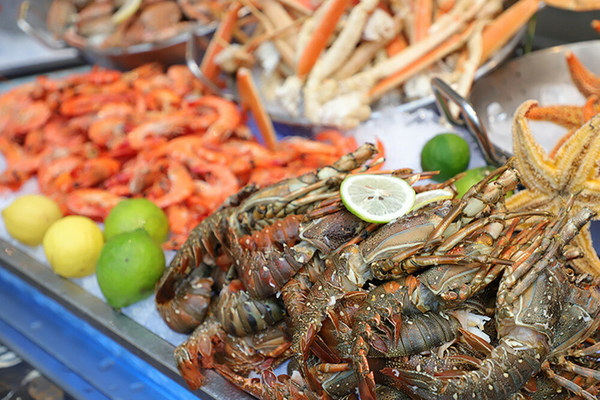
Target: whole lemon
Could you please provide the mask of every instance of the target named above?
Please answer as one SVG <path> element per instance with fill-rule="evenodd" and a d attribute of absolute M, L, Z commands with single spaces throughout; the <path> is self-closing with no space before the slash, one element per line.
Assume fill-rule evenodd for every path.
<path fill-rule="evenodd" d="M 158 243 L 164 242 L 168 238 L 169 227 L 167 217 L 163 210 L 149 200 L 144 198 L 137 198 L 133 199 L 127 199 L 120 202 L 111 210 L 104 222 L 104 233 L 106 241 L 121 233 L 133 231 L 139 228 L 144 228 L 153 239 Z"/>
<path fill-rule="evenodd" d="M 42 195 L 23 195 L 16 199 L 7 207 L 1 213 L 7 230 L 9 234 L 21 243 L 32 246 L 36 246 L 42 243 L 43 237 L 50 225 L 62 217 L 62 213 L 57 204 L 51 199 Z"/>
<path fill-rule="evenodd" d="M 465 139 L 458 135 L 453 133 L 443 133 L 435 136 L 426 143 L 422 150 L 421 157 L 421 166 L 424 171 L 439 171 L 439 174 L 431 179 L 441 182 L 451 178 L 457 174 L 466 170 L 470 160 L 470 149 L 468 144 Z"/>
<path fill-rule="evenodd" d="M 120 234 L 107 241 L 103 248 L 97 261 L 96 276 L 101 290 L 108 304 L 115 308 L 125 307 L 152 295 L 156 283 L 161 276 L 165 268 L 165 258 L 164 253 L 160 247 L 149 235 L 144 229 L 140 228 L 134 231 Z"/>
<path fill-rule="evenodd" d="M 103 234 L 101 230 L 94 221 L 87 217 L 71 215 L 63 218 L 53 223 L 47 231 L 43 239 L 43 248 L 49 263 L 55 273 L 64 277 L 75 278 L 87 276 L 94 273 L 97 260 L 104 243 Z"/>

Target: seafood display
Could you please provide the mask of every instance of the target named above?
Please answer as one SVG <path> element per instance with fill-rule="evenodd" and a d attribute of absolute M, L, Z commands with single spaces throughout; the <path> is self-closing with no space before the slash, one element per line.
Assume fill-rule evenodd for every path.
<path fill-rule="evenodd" d="M 82 1 L 64 0 L 53 0 L 48 9 L 46 25 L 48 32 L 54 36 L 77 48 L 84 48 L 88 47 L 101 49 L 124 48 L 138 44 L 163 42 L 196 28 L 199 24 L 208 25 L 217 21 L 225 8 L 225 1 L 195 1 L 191 0 L 177 1 L 164 0 L 158 1 L 117 1 L 95 0 Z"/>
<path fill-rule="evenodd" d="M 18 191 L 33 180 L 41 193 L 55 201 L 65 215 L 83 215 L 101 223 L 122 199 L 144 197 L 159 206 L 167 216 L 171 238 L 162 245 L 169 264 L 155 286 L 148 306 L 107 308 L 113 318 L 150 313 L 171 336 L 164 341 L 183 380 L 194 391 L 208 385 L 207 370 L 213 370 L 246 394 L 262 399 L 322 400 L 489 399 L 597 399 L 600 394 L 600 260 L 593 246 L 590 223 L 600 219 L 600 79 L 571 53 L 565 55 L 574 84 L 588 100 L 577 106 L 541 105 L 532 99 L 523 103 L 513 117 L 513 157 L 459 196 L 455 184 L 464 174 L 438 184 L 428 180 L 438 173 L 385 165 L 385 152 L 405 152 L 405 148 L 384 148 L 380 142 L 359 143 L 347 130 L 370 118 L 373 106 L 406 102 L 429 95 L 431 77 L 440 77 L 466 97 L 479 69 L 516 34 L 544 4 L 578 11 L 600 8 L 595 0 L 438 0 L 382 1 L 366 0 L 231 0 L 50 0 L 47 30 L 75 48 L 122 49 L 139 44 L 164 42 L 199 25 L 219 23 L 199 67 L 204 81 L 193 66 L 148 64 L 122 71 L 93 67 L 51 76 L 39 76 L 0 95 L 0 152 L 7 166 L 0 174 L 0 191 Z M 421 200 L 405 214 L 386 223 L 374 223 L 352 207 L 340 189 L 346 177 L 403 179 Z M 263 99 L 276 103 L 293 118 L 306 120 L 314 128 L 309 136 L 277 136 Z M 537 142 L 529 123 L 533 120 L 554 122 L 568 131 L 549 152 Z M 235 96 L 224 98 L 217 90 L 235 82 Z M 423 121 L 418 115 L 410 120 L 422 131 Z M 125 281 L 120 269 L 116 281 Z"/>
<path fill-rule="evenodd" d="M 246 116 L 236 104 L 222 98 L 204 94 L 204 88 L 185 66 L 171 66 L 165 73 L 160 65 L 149 64 L 127 72 L 95 68 L 90 71 L 53 79 L 41 76 L 0 96 L 0 150 L 8 165 L 0 175 L 0 185 L 3 190 L 16 190 L 31 177 L 36 177 L 41 192 L 56 200 L 65 214 L 78 214 L 102 221 L 113 206 L 126 197 L 146 197 L 163 209 L 168 215 L 172 238 L 164 247 L 175 249 L 183 242 L 193 227 L 219 207 L 226 198 L 247 184 L 267 184 L 329 164 L 342 155 L 356 148 L 355 140 L 335 131 L 324 131 L 317 134 L 316 139 L 289 137 L 276 143 L 269 149 L 256 140 L 245 123 Z"/>
<path fill-rule="evenodd" d="M 233 2 L 224 15 L 201 67 L 205 77 L 218 82 L 218 69 L 231 73 L 242 67 L 256 67 L 261 73 L 261 90 L 264 97 L 282 106 L 291 117 L 304 117 L 313 124 L 346 128 L 353 127 L 370 116 L 372 103 L 377 100 L 397 104 L 430 94 L 429 79 L 435 75 L 457 86 L 458 93 L 467 94 L 477 70 L 521 28 L 538 9 L 540 2 L 536 0 L 522 0 L 504 11 L 502 1 L 489 2 L 476 0 L 444 1 L 383 2 L 364 0 L 353 6 L 348 1 L 328 0 L 319 3 L 314 10 L 298 3 L 267 0 L 252 4 Z M 250 21 L 254 21 L 255 27 L 248 34 Z M 239 14 L 250 15 L 239 19 Z"/>
<path fill-rule="evenodd" d="M 202 369 L 213 368 L 246 392 L 263 399 L 351 398 L 358 390 L 361 399 L 516 398 L 553 392 L 593 399 L 599 388 L 595 340 L 600 322 L 600 291 L 597 271 L 580 270 L 576 261 L 587 259 L 586 249 L 570 245 L 596 213 L 584 192 L 559 192 L 553 199 L 557 206 L 516 211 L 508 206 L 507 194 L 515 189 L 529 173 L 520 154 L 470 189 L 463 197 L 433 201 L 387 224 L 369 224 L 345 210 L 339 199 L 339 183 L 347 174 L 362 173 L 377 165 L 376 148 L 367 143 L 329 167 L 257 190 L 247 187 L 199 225 L 184 244 L 157 285 L 156 304 L 165 321 L 175 330 L 193 333 L 174 352 L 179 371 L 193 390 L 203 385 Z M 452 181 L 434 185 L 418 185 L 424 175 L 407 170 L 377 171 L 406 179 L 419 192 L 452 186 Z M 277 375 L 274 368 L 289 360 L 287 374 Z M 581 132 L 593 130 L 594 122 L 580 128 Z M 523 111 L 515 117 L 516 130 L 521 122 Z"/>

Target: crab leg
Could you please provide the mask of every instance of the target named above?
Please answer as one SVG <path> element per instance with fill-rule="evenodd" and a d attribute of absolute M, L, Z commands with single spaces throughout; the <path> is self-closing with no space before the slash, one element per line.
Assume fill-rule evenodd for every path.
<path fill-rule="evenodd" d="M 267 35 L 283 27 L 287 28 L 291 25 L 276 23 L 267 15 L 258 10 L 251 1 L 244 0 L 240 0 L 252 13 L 260 22 L 262 26 L 266 31 Z M 273 42 L 283 61 L 289 66 L 293 66 L 293 48 L 290 43 L 282 38 L 276 38 Z"/>
<path fill-rule="evenodd" d="M 205 77 L 214 82 L 217 80 L 219 73 L 219 68 L 215 61 L 215 58 L 220 51 L 224 48 L 222 43 L 229 43 L 231 40 L 238 16 L 238 12 L 242 8 L 242 4 L 234 0 L 230 5 L 227 11 L 221 21 L 218 28 L 207 49 L 202 62 L 200 68 Z"/>
<path fill-rule="evenodd" d="M 337 38 L 326 52 L 314 66 L 311 71 L 308 79 L 319 81 L 329 76 L 335 70 L 346 61 L 351 52 L 354 50 L 361 37 L 365 25 L 369 17 L 379 2 L 379 0 L 362 0 L 359 4 L 353 7 L 343 28 Z"/>
<path fill-rule="evenodd" d="M 345 79 L 350 77 L 359 71 L 368 63 L 372 60 L 375 55 L 386 43 L 382 41 L 371 42 L 363 43 L 357 47 L 353 54 L 349 57 L 343 65 L 337 70 L 333 76 L 336 79 Z"/>
<path fill-rule="evenodd" d="M 433 0 L 416 0 L 414 3 L 414 11 L 415 19 L 413 28 L 413 32 L 411 36 L 411 42 L 414 43 L 421 41 L 429 35 L 429 30 L 431 26 L 433 17 Z"/>
<path fill-rule="evenodd" d="M 462 2 L 466 7 L 456 7 L 449 13 L 444 15 L 431 27 L 430 31 L 434 32 L 420 42 L 408 47 L 396 55 L 377 64 L 371 68 L 343 81 L 342 86 L 352 89 L 358 89 L 367 86 L 372 86 L 379 80 L 384 79 L 407 67 L 438 47 L 442 45 L 449 38 L 463 30 L 465 24 L 474 17 L 484 4 L 484 2 L 480 0 Z"/>
<path fill-rule="evenodd" d="M 309 16 L 313 14 L 313 8 L 310 0 L 303 1 L 289 0 L 278 0 L 278 2 L 286 6 L 295 11 L 301 15 L 305 16 Z"/>
<path fill-rule="evenodd" d="M 391 57 L 397 54 L 408 46 L 408 44 L 406 40 L 402 34 L 400 34 L 394 38 L 387 44 L 386 49 L 386 53 L 388 57 Z"/>
<path fill-rule="evenodd" d="M 482 44 L 483 49 L 481 59 L 482 64 L 496 51 L 506 44 L 509 39 L 514 36 L 517 31 L 536 13 L 540 6 L 540 0 L 520 0 L 505 11 L 491 22 L 483 31 Z"/>
<path fill-rule="evenodd" d="M 259 130 L 262 135 L 266 145 L 270 150 L 274 151 L 277 146 L 277 140 L 272 122 L 265 109 L 259 95 L 250 71 L 246 68 L 243 67 L 237 70 L 237 79 L 238 89 L 242 102 L 243 109 L 249 108 L 254 116 Z"/>
<path fill-rule="evenodd" d="M 455 5 L 456 0 L 438 0 L 437 2 L 436 0 L 437 6 L 437 10 L 438 14 L 443 14 L 449 12 Z"/>
<path fill-rule="evenodd" d="M 276 30 L 293 25 L 294 20 L 280 3 L 274 0 L 264 0 L 260 3 L 264 13 Z M 284 35 L 282 35 L 280 40 L 287 42 L 287 44 L 293 48 L 295 47 L 297 38 L 296 32 L 288 32 Z"/>
<path fill-rule="evenodd" d="M 325 8 L 323 13 L 316 26 L 310 38 L 303 49 L 296 67 L 296 74 L 302 78 L 308 74 L 316 62 L 320 54 L 325 48 L 330 37 L 333 33 L 339 20 L 345 11 L 349 4 L 349 0 L 327 0 L 320 6 Z"/>
<path fill-rule="evenodd" d="M 474 34 L 471 35 L 467 42 L 466 48 L 462 51 L 459 61 L 458 66 L 454 72 L 458 77 L 456 84 L 456 91 L 462 96 L 466 98 L 470 90 L 475 77 L 476 72 L 480 64 L 482 49 L 482 30 L 483 26 L 480 20 L 474 30 Z M 460 112 L 459 108 L 454 104 L 450 104 L 450 112 L 457 118 Z"/>
<path fill-rule="evenodd" d="M 460 33 L 454 34 L 439 46 L 422 57 L 407 65 L 392 75 L 382 80 L 370 89 L 368 93 L 370 101 L 374 101 L 390 90 L 398 86 L 415 74 L 423 70 L 437 61 L 461 47 L 472 31 L 472 26 Z"/>

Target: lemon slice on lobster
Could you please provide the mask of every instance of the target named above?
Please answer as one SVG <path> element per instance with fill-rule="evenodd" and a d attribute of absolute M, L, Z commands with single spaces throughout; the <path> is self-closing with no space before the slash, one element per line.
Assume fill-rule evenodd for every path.
<path fill-rule="evenodd" d="M 414 204 L 410 211 L 416 210 L 430 203 L 444 200 L 451 199 L 455 197 L 456 193 L 449 189 L 433 189 L 416 194 Z"/>
<path fill-rule="evenodd" d="M 413 207 L 415 200 L 415 191 L 407 182 L 400 178 L 389 175 L 362 174 L 348 176 L 344 179 L 340 188 L 340 193 L 342 201 L 348 210 L 360 218 L 368 222 L 377 223 L 387 223 L 407 213 Z"/>

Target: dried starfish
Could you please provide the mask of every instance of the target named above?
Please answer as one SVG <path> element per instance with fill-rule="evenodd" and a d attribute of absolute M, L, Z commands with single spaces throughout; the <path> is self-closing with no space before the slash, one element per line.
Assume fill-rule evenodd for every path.
<path fill-rule="evenodd" d="M 600 76 L 596 75 L 582 64 L 580 60 L 570 50 L 565 53 L 568 68 L 573 82 L 580 92 L 585 96 L 595 95 L 600 97 Z"/>
<path fill-rule="evenodd" d="M 572 209 L 577 210 L 585 206 L 600 214 L 600 178 L 598 172 L 598 161 L 600 157 L 600 114 L 594 116 L 565 140 L 558 150 L 555 158 L 551 158 L 535 139 L 527 122 L 529 112 L 538 106 L 537 101 L 527 101 L 516 110 L 513 127 L 513 148 L 515 155 L 515 164 L 521 174 L 522 182 L 526 188 L 507 199 L 506 206 L 512 210 L 523 210 L 542 209 L 557 212 L 563 204 L 565 198 L 572 194 L 578 194 Z M 600 260 L 593 247 L 589 226 L 585 227 L 572 243 L 581 249 L 583 257 L 574 260 L 573 264 L 582 271 L 600 276 Z"/>
<path fill-rule="evenodd" d="M 600 103 L 597 95 L 591 95 L 586 99 L 586 103 L 582 106 L 568 105 L 553 105 L 541 107 L 535 107 L 530 109 L 527 114 L 527 118 L 534 120 L 549 121 L 568 129 L 568 131 L 556 144 L 549 154 L 550 158 L 555 159 L 558 152 L 562 146 L 585 122 L 589 121 L 592 117 L 600 112 Z"/>

